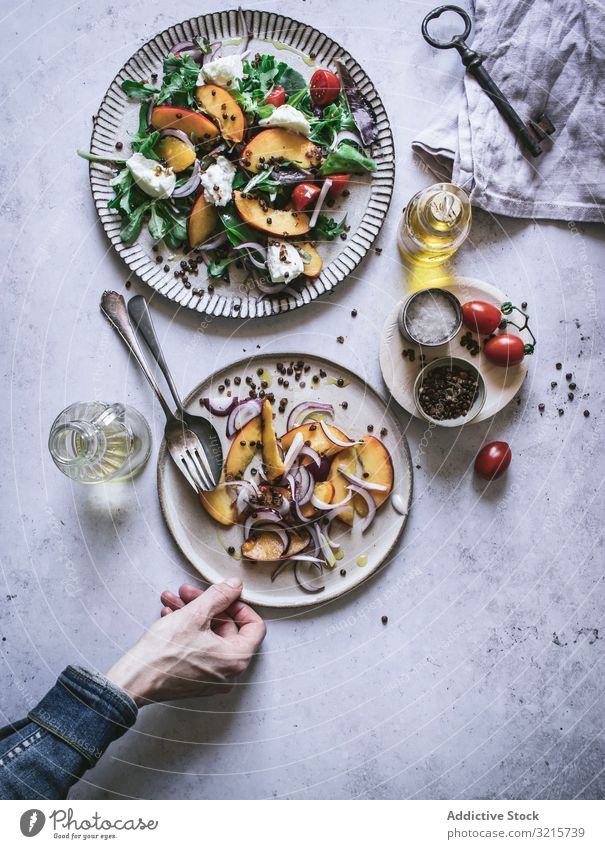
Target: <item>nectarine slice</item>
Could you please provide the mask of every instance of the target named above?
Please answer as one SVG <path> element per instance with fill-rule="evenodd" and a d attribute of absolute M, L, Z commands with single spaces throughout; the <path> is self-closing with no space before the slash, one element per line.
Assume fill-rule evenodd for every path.
<path fill-rule="evenodd" d="M 240 479 L 243 475 L 254 456 L 258 448 L 258 444 L 261 440 L 261 417 L 257 416 L 249 422 L 237 433 L 232 442 L 228 452 L 225 464 L 226 480 Z"/>
<path fill-rule="evenodd" d="M 185 108 L 162 105 L 156 107 L 152 110 L 151 123 L 155 129 L 160 130 L 169 128 L 182 130 L 192 141 L 199 143 L 219 136 L 219 129 L 206 117 L 197 112 Z"/>
<path fill-rule="evenodd" d="M 281 559 L 284 554 L 284 548 L 281 538 L 276 534 L 269 531 L 264 531 L 244 542 L 241 547 L 241 553 L 244 558 L 256 561 L 273 561 Z"/>
<path fill-rule="evenodd" d="M 238 515 L 235 508 L 235 503 L 231 497 L 230 488 L 224 485 L 224 474 L 215 490 L 200 493 L 200 500 L 202 505 L 211 517 L 224 526 L 230 526 L 236 523 L 238 519 Z"/>
<path fill-rule="evenodd" d="M 238 213 L 245 222 L 256 229 L 269 234 L 280 237 L 298 236 L 303 235 L 310 230 L 309 217 L 304 213 L 292 211 L 273 209 L 257 199 L 248 195 L 244 196 L 240 191 L 234 191 L 233 198 Z"/>
<path fill-rule="evenodd" d="M 354 475 L 356 471 L 356 456 L 354 448 L 348 448 L 341 451 L 333 458 L 328 475 L 328 479 L 333 485 L 333 496 L 331 500 L 334 503 L 339 503 L 346 498 L 349 491 L 347 488 L 349 482 L 339 471 L 341 466 L 349 473 Z M 349 526 L 353 526 L 354 516 L 353 504 L 348 504 L 339 511 L 338 518 Z"/>
<path fill-rule="evenodd" d="M 182 141 L 173 137 L 165 137 L 160 140 L 158 147 L 158 152 L 161 158 L 165 160 L 167 165 L 172 168 L 175 173 L 183 171 L 192 165 L 196 158 L 195 150 L 189 147 Z"/>
<path fill-rule="evenodd" d="M 276 479 L 282 476 L 284 472 L 284 463 L 279 451 L 278 445 L 273 423 L 273 413 L 270 401 L 266 397 L 262 403 L 261 414 L 262 454 L 266 469 L 267 478 L 271 481 Z"/>
<path fill-rule="evenodd" d="M 281 437 L 281 444 L 284 451 L 287 452 L 296 434 L 300 432 L 303 436 L 304 440 L 309 443 L 311 448 L 315 449 L 320 455 L 329 457 L 341 451 L 342 447 L 329 440 L 324 431 L 317 422 L 309 422 L 296 427 L 289 431 Z M 336 438 L 342 441 L 351 441 L 345 434 L 333 425 L 327 425 L 327 429 Z"/>
<path fill-rule="evenodd" d="M 196 99 L 201 108 L 219 125 L 221 134 L 224 139 L 238 143 L 242 142 L 246 126 L 246 122 L 244 114 L 230 92 L 218 86 L 209 84 L 197 87 L 195 95 Z"/>
<path fill-rule="evenodd" d="M 394 474 L 391 456 L 382 442 L 373 436 L 363 436 L 363 444 L 356 447 L 358 459 L 368 482 L 383 485 L 387 488 L 383 491 L 370 490 L 371 494 L 377 507 L 381 506 L 390 495 L 393 485 Z"/>
<path fill-rule="evenodd" d="M 300 250 L 303 261 L 304 271 L 304 275 L 310 278 L 318 278 L 322 270 L 323 264 L 322 258 L 314 246 L 309 243 L 296 243 L 296 247 Z"/>
<path fill-rule="evenodd" d="M 327 504 L 331 503 L 334 499 L 334 487 L 332 482 L 328 481 L 322 481 L 315 484 L 313 493 L 315 497 Z M 319 514 L 320 510 L 317 508 L 309 501 L 299 510 L 305 518 L 311 518 Z"/>
<path fill-rule="evenodd" d="M 189 214 L 187 228 L 189 245 L 194 248 L 206 241 L 217 227 L 219 220 L 215 207 L 206 200 L 203 194 L 198 197 Z"/>
<path fill-rule="evenodd" d="M 295 166 L 305 169 L 319 165 L 322 160 L 320 149 L 306 137 L 281 128 L 273 128 L 264 131 L 255 136 L 244 149 L 241 159 L 242 167 L 251 172 L 256 173 L 261 170 L 263 165 L 270 165 L 275 162 L 284 161 L 290 162 Z"/>

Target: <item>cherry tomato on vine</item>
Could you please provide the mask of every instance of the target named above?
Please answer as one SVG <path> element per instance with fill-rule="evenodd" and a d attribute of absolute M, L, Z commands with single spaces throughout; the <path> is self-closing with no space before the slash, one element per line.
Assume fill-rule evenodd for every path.
<path fill-rule="evenodd" d="M 315 201 L 320 193 L 320 189 L 311 183 L 299 183 L 292 192 L 291 199 L 294 206 L 297 211 L 301 211 Z"/>
<path fill-rule="evenodd" d="M 512 366 L 521 362 L 525 355 L 525 344 L 520 336 L 504 333 L 493 337 L 486 342 L 483 349 L 484 353 L 488 360 L 498 366 Z"/>
<path fill-rule="evenodd" d="M 465 326 L 479 335 L 488 335 L 494 332 L 502 320 L 502 314 L 500 308 L 486 302 L 478 301 L 466 302 L 462 307 L 463 319 Z"/>
<path fill-rule="evenodd" d="M 286 100 L 286 93 L 284 87 L 280 85 L 274 88 L 265 98 L 264 103 L 272 105 L 276 108 L 284 104 Z"/>
<path fill-rule="evenodd" d="M 507 469 L 511 463 L 512 453 L 508 443 L 501 441 L 495 441 L 485 445 L 479 452 L 475 460 L 474 467 L 476 473 L 481 477 L 487 480 L 494 480 L 500 477 Z"/>
<path fill-rule="evenodd" d="M 338 198 L 348 186 L 350 179 L 350 174 L 331 174 L 329 179 L 333 182 L 328 192 L 328 196 L 332 198 Z"/>
<path fill-rule="evenodd" d="M 337 75 L 330 71 L 323 69 L 319 69 L 314 72 L 310 81 L 310 94 L 314 103 L 320 106 L 325 106 L 335 101 L 338 97 L 340 93 L 340 81 Z"/>

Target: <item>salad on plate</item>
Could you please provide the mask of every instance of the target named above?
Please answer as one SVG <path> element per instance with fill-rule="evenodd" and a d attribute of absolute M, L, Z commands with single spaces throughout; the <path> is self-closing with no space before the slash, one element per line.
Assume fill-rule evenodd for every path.
<path fill-rule="evenodd" d="M 291 565 L 297 582 L 303 591 L 316 594 L 324 589 L 324 570 L 333 570 L 343 555 L 343 535 L 336 536 L 336 522 L 346 531 L 358 523 L 362 536 L 371 528 L 378 510 L 390 499 L 397 513 L 405 509 L 393 494 L 394 474 L 392 458 L 384 442 L 370 432 L 356 437 L 342 430 L 337 420 L 334 405 L 313 400 L 300 401 L 287 411 L 287 399 L 282 399 L 274 413 L 275 393 L 256 388 L 247 378 L 248 397 L 242 400 L 224 393 L 216 398 L 204 398 L 200 401 L 214 417 L 223 418 L 228 446 L 221 482 L 214 491 L 200 493 L 200 500 L 207 513 L 223 528 L 241 528 L 237 545 L 224 546 L 231 556 L 254 563 L 275 563 L 271 578 L 272 582 Z M 305 363 L 277 364 L 279 375 L 303 372 Z"/>
<path fill-rule="evenodd" d="M 372 174 L 378 167 L 367 151 L 378 134 L 373 114 L 343 63 L 337 60 L 334 70 L 318 68 L 307 81 L 299 71 L 268 53 L 251 54 L 246 50 L 223 56 L 221 44 L 199 39 L 174 45 L 163 61 L 163 79 L 123 80 L 120 85 L 129 98 L 140 101 L 139 126 L 129 139 L 131 154 L 123 159 L 82 153 L 83 157 L 110 167 L 116 172 L 110 181 L 115 195 L 108 205 L 121 216 L 121 239 L 126 245 L 135 242 L 145 226 L 155 243 L 189 255 L 189 261 L 181 261 L 173 274 L 183 277 L 205 266 L 209 280 L 227 280 L 234 265 L 243 271 L 263 296 L 287 291 L 296 278 L 318 278 L 323 268 L 322 243 L 348 238 L 347 215 L 335 217 L 330 212 L 337 200 L 346 199 L 359 174 Z"/>

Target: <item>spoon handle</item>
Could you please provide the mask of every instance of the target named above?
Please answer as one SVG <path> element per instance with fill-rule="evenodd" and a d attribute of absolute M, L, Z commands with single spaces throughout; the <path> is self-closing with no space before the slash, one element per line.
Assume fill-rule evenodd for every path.
<path fill-rule="evenodd" d="M 159 366 L 166 380 L 178 409 L 182 412 L 183 408 L 179 394 L 164 356 L 153 324 L 146 300 L 140 294 L 131 298 L 128 303 L 128 313 L 133 323 L 144 339 L 146 344 Z"/>
<path fill-rule="evenodd" d="M 101 310 L 112 325 L 122 338 L 138 363 L 154 391 L 168 420 L 174 420 L 174 415 L 163 395 L 147 363 L 146 359 L 130 323 L 124 299 L 121 294 L 111 291 L 105 291 L 101 300 Z"/>

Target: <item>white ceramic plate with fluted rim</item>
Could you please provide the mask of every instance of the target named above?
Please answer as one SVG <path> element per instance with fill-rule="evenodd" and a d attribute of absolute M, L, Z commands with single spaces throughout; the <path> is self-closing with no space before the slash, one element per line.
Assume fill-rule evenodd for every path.
<path fill-rule="evenodd" d="M 391 311 L 384 325 L 380 349 L 380 364 L 385 383 L 396 402 L 414 417 L 422 418 L 416 406 L 413 391 L 414 383 L 421 367 L 419 357 L 420 348 L 402 337 L 399 329 L 398 320 L 404 298 Z M 518 392 L 526 376 L 528 367 L 526 358 L 516 366 L 502 368 L 490 362 L 482 351 L 474 357 L 459 342 L 467 329 L 464 325 L 454 340 L 444 345 L 424 349 L 427 363 L 444 356 L 455 356 L 470 362 L 479 369 L 485 382 L 486 396 L 484 405 L 478 416 L 463 427 L 491 418 L 506 406 Z M 472 300 L 481 300 L 499 306 L 510 299 L 495 286 L 475 278 L 456 276 L 430 282 L 432 286 L 446 289 L 456 296 L 462 304 Z M 402 356 L 402 350 L 413 348 L 416 352 L 415 362 Z M 511 327 L 507 332 L 517 333 L 516 329 Z"/>
<path fill-rule="evenodd" d="M 338 521 L 333 524 L 334 536 L 340 540 L 344 555 L 334 569 L 325 571 L 325 589 L 317 594 L 309 594 L 300 589 L 289 566 L 272 584 L 270 577 L 277 563 L 254 563 L 233 557 L 227 550 L 232 545 L 238 552 L 243 539 L 241 525 L 224 529 L 206 513 L 193 491 L 175 467 L 162 442 L 158 463 L 158 488 L 161 508 L 168 527 L 178 547 L 189 562 L 210 583 L 238 576 L 244 581 L 242 599 L 268 607 L 290 608 L 319 605 L 344 594 L 361 584 L 387 562 L 405 526 L 411 504 L 413 475 L 409 447 L 393 409 L 360 377 L 342 366 L 321 358 L 297 353 L 257 355 L 237 362 L 214 373 L 193 390 L 185 400 L 186 408 L 192 412 L 206 412 L 200 405 L 200 398 L 219 396 L 218 388 L 229 377 L 232 389 L 235 376 L 241 377 L 240 391 L 247 375 L 258 381 L 257 370 L 261 369 L 273 378 L 267 391 L 275 391 L 276 433 L 281 436 L 285 431 L 288 411 L 299 402 L 310 400 L 333 403 L 335 411 L 334 423 L 352 438 L 366 435 L 368 423 L 374 426 L 373 434 L 387 446 L 394 468 L 394 493 L 398 494 L 405 509 L 403 514 L 395 509 L 389 498 L 379 510 L 369 530 L 362 536 L 358 519 L 351 530 Z M 301 379 L 307 386 L 302 387 L 290 376 L 287 390 L 277 384 L 277 362 L 288 364 L 300 360 L 312 367 Z M 230 442 L 225 435 L 225 418 L 212 417 L 223 444 L 225 455 Z M 286 413 L 277 412 L 279 398 L 288 397 Z M 326 375 L 315 385 L 310 378 L 324 369 Z M 340 388 L 335 382 L 340 376 L 349 383 Z M 358 557 L 367 558 L 367 562 L 360 567 Z M 349 404 L 345 411 L 340 405 L 344 400 Z M 260 454 L 252 464 L 260 466 Z M 239 392 L 240 399 L 247 397 L 246 392 Z M 387 429 L 386 436 L 379 435 L 383 428 Z M 347 572 L 343 578 L 341 568 Z"/>
<path fill-rule="evenodd" d="M 173 274 L 186 254 L 161 249 L 162 263 L 156 262 L 157 255 L 152 249 L 154 242 L 146 228 L 132 245 L 125 245 L 120 238 L 120 217 L 106 206 L 115 193 L 109 184 L 112 175 L 106 167 L 90 163 L 90 179 L 93 197 L 101 223 L 111 243 L 130 269 L 143 281 L 159 293 L 182 306 L 205 314 L 245 319 L 280 314 L 302 306 L 330 291 L 354 271 L 370 249 L 381 228 L 389 206 L 393 189 L 395 164 L 392 132 L 384 106 L 369 77 L 345 49 L 319 30 L 286 16 L 257 10 L 244 10 L 247 27 L 254 35 L 249 44 L 251 55 L 260 52 L 274 53 L 309 79 L 314 69 L 331 66 L 335 58 L 341 58 L 375 114 L 379 136 L 368 152 L 377 161 L 377 171 L 372 175 L 356 175 L 349 198 L 342 198 L 328 212 L 339 220 L 346 213 L 350 230 L 346 241 L 337 240 L 320 245 L 324 266 L 318 279 L 301 278 L 291 284 L 298 294 L 264 297 L 250 284 L 234 282 L 230 285 L 214 282 L 214 293 L 207 292 L 205 276 L 191 277 L 191 289 Z M 237 40 L 242 32 L 237 9 L 195 17 L 169 27 L 142 46 L 116 75 L 98 109 L 91 139 L 91 153 L 114 157 L 118 140 L 127 149 L 128 133 L 137 129 L 139 103 L 130 100 L 119 86 L 124 79 L 149 79 L 154 72 L 161 77 L 163 59 L 177 42 L 200 36 L 213 40 L 231 41 L 224 52 L 237 52 Z M 315 57 L 311 66 L 302 56 Z M 196 289 L 203 289 L 202 296 L 192 294 Z"/>

